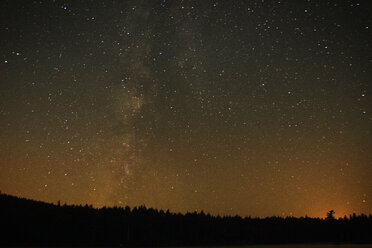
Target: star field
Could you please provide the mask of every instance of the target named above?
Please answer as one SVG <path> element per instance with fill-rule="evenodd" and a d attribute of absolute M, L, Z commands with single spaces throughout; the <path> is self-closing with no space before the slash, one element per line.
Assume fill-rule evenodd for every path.
<path fill-rule="evenodd" d="M 324 216 L 327 211 L 334 209 L 337 217 L 352 213 L 370 213 L 372 208 L 372 177 L 371 130 L 372 126 L 370 8 L 368 1 L 108 1 L 5 1 L 1 2 L 0 55 L 0 188 L 3 192 L 44 201 L 113 206 L 140 205 L 180 212 L 200 210 L 214 214 L 251 216 L 292 215 Z"/>

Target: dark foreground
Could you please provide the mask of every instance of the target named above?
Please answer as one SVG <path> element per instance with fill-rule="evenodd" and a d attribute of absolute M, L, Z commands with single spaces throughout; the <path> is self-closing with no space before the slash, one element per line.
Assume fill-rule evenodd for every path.
<path fill-rule="evenodd" d="M 231 245 L 264 244 L 313 243 L 372 243 L 372 216 L 363 215 L 359 216 L 353 215 L 341 219 L 297 218 L 286 218 L 272 217 L 263 219 L 234 217 L 215 217 L 202 213 L 174 214 L 143 207 L 129 208 L 109 208 L 95 209 L 89 206 L 78 206 L 56 205 L 19 198 L 3 194 L 0 195 L 0 245 L 37 245 L 60 246 L 80 245 L 89 246 L 177 246 L 200 245 Z"/>

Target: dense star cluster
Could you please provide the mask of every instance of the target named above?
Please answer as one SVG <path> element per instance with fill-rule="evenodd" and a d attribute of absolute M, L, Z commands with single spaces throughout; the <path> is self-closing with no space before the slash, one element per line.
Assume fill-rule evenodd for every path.
<path fill-rule="evenodd" d="M 43 201 L 114 206 L 138 205 L 184 212 L 200 210 L 214 214 L 251 216 L 294 215 L 322 216 L 330 209 L 334 209 L 337 216 L 351 213 L 372 212 L 372 179 L 371 129 L 372 125 L 370 4 L 366 1 L 221 1 L 195 1 L 189 0 L 167 1 L 123 1 L 3 0 L 0 4 L 0 74 L 0 191 Z"/>

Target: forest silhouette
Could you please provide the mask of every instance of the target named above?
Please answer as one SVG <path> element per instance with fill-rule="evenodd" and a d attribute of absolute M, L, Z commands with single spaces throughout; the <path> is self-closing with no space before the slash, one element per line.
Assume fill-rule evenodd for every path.
<path fill-rule="evenodd" d="M 0 245 L 44 245 L 52 245 L 131 246 L 154 246 L 227 245 L 261 244 L 333 242 L 340 243 L 372 243 L 372 215 L 358 215 L 354 214 L 347 217 L 336 219 L 332 209 L 327 215 L 326 219 L 303 217 L 298 218 L 292 217 L 243 218 L 239 216 L 212 216 L 203 212 L 196 213 L 175 214 L 168 211 L 158 210 L 141 206 L 132 208 L 128 207 L 105 207 L 97 209 L 90 206 L 53 204 L 21 198 L 0 193 L 0 220 L 1 225 L 0 238 Z"/>

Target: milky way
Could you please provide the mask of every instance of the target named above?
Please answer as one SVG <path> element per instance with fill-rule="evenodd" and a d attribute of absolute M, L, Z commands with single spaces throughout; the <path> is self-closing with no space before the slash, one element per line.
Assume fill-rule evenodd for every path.
<path fill-rule="evenodd" d="M 204 210 L 213 214 L 250 216 L 293 215 L 324 216 L 328 210 L 334 209 L 337 216 L 353 213 L 370 213 L 372 208 L 371 100 L 371 72 L 370 7 L 367 1 L 96 1 L 4 1 L 0 3 L 1 34 L 0 47 L 0 190 L 6 193 L 51 202 L 61 201 L 71 204 L 92 204 L 97 207 L 108 206 L 143 205 L 179 212 Z"/>

